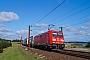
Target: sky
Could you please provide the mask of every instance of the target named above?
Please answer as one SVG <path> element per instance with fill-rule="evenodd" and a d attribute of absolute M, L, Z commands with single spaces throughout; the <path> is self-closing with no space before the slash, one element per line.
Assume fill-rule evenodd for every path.
<path fill-rule="evenodd" d="M 31 37 L 32 36 L 34 36 L 45 32 L 48 31 L 48 25 L 52 26 L 51 27 L 51 30 L 60 30 L 59 26 L 60 27 L 63 27 L 63 30 L 65 41 L 79 41 L 86 42 L 90 41 L 90 0 L 65 0 L 67 1 L 63 0 L 0 0 L 0 38 L 9 39 L 11 40 L 16 39 L 20 39 L 20 35 L 24 39 L 28 37 L 28 26 L 30 25 L 31 32 L 30 30 Z M 66 1 L 63 3 L 61 2 Z M 55 25 L 53 26 L 50 25 Z"/>

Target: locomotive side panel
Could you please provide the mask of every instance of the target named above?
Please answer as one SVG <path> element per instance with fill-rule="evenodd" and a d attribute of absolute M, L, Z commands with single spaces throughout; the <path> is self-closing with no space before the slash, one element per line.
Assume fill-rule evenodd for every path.
<path fill-rule="evenodd" d="M 48 31 L 49 35 L 49 44 L 52 44 L 52 31 Z"/>
<path fill-rule="evenodd" d="M 34 37 L 34 44 L 37 45 L 37 44 L 40 45 L 45 45 L 50 43 L 49 40 L 50 40 L 49 37 L 49 33 L 45 32 L 47 33 L 44 33 L 40 35 Z"/>
<path fill-rule="evenodd" d="M 54 48 L 58 49 L 62 49 L 66 46 L 64 44 L 64 39 L 63 32 L 60 31 L 50 30 L 49 31 L 41 34 L 34 37 L 34 45 L 42 48 L 52 49 L 56 49 Z"/>

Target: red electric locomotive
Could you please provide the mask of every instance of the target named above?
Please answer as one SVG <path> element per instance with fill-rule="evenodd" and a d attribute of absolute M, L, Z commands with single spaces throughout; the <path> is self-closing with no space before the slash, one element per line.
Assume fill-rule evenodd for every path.
<path fill-rule="evenodd" d="M 46 32 L 41 34 L 34 37 L 34 46 L 36 47 L 40 47 L 46 49 L 61 49 L 61 50 L 65 47 L 64 40 L 64 36 L 62 31 L 52 30 L 50 30 Z"/>

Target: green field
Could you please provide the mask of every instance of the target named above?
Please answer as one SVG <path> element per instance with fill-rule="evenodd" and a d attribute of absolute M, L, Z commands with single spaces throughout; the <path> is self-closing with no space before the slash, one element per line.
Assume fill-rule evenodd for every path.
<path fill-rule="evenodd" d="M 5 48 L 3 53 L 0 53 L 0 60 L 37 60 L 37 58 L 40 58 L 34 54 L 31 52 L 31 53 L 27 51 L 26 51 L 20 47 L 20 45 L 16 43 L 12 43 L 12 47 Z M 45 60 L 43 59 L 38 59 L 41 60 Z"/>
<path fill-rule="evenodd" d="M 79 44 L 65 44 L 65 48 L 80 48 L 90 50 L 90 48 L 88 47 L 83 46 L 85 45 Z"/>

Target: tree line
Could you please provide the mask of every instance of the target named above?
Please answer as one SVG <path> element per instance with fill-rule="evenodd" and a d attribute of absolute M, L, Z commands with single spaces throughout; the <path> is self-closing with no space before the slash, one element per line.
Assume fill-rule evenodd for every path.
<path fill-rule="evenodd" d="M 4 48 L 6 48 L 12 46 L 11 40 L 8 40 L 0 38 L 0 53 L 2 53 Z"/>
<path fill-rule="evenodd" d="M 89 47 L 90 49 L 90 43 L 89 41 L 85 47 Z"/>
<path fill-rule="evenodd" d="M 20 40 L 16 39 L 14 40 L 11 41 L 13 42 L 20 42 Z"/>

